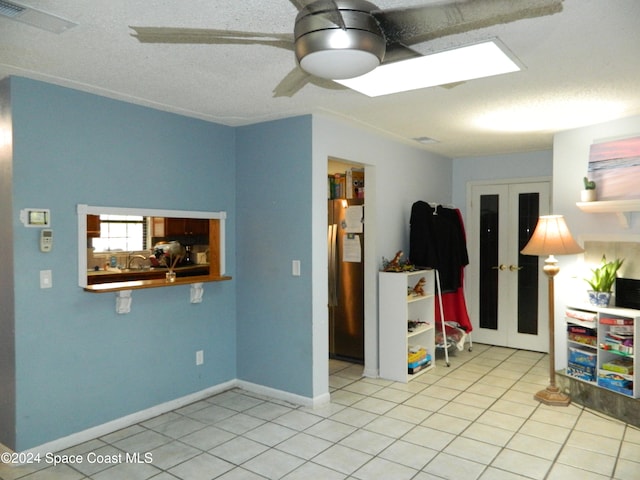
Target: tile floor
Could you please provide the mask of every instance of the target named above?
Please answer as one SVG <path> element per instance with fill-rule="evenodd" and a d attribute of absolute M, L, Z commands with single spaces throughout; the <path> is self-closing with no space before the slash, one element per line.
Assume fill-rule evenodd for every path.
<path fill-rule="evenodd" d="M 567 407 L 547 407 L 533 400 L 533 393 L 546 385 L 547 356 L 536 353 L 474 344 L 473 352 L 455 352 L 449 368 L 439 359 L 436 368 L 406 384 L 361 377 L 362 366 L 330 360 L 332 404 L 317 410 L 293 405 L 234 389 L 80 445 L 60 453 L 81 455 L 83 463 L 21 467 L 0 466 L 0 477 L 4 480 L 22 479 L 27 480 L 139 480 L 190 480 L 319 479 L 398 480 L 457 479 L 508 480 L 519 479 L 578 480 L 607 479 L 636 480 L 640 478 L 640 430 L 574 405 Z M 136 451 L 150 463 L 127 463 L 124 459 Z"/>

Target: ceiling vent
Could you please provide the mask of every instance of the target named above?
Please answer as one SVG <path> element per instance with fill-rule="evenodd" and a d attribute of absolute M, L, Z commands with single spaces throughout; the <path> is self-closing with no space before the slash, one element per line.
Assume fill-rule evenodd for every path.
<path fill-rule="evenodd" d="M 58 34 L 62 33 L 78 24 L 54 15 L 22 5 L 11 2 L 0 0 L 0 16 L 24 23 L 41 29 Z"/>

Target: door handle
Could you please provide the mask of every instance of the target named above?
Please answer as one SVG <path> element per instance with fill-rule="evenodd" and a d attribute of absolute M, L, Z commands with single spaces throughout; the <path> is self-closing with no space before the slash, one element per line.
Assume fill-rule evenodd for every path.
<path fill-rule="evenodd" d="M 503 271 L 507 268 L 506 265 L 502 264 L 498 265 L 500 266 L 496 266 L 490 267 L 493 269 Z"/>
<path fill-rule="evenodd" d="M 509 270 L 513 272 L 516 271 L 522 270 L 523 268 L 523 267 L 515 265 L 514 266 L 513 264 L 509 266 Z"/>

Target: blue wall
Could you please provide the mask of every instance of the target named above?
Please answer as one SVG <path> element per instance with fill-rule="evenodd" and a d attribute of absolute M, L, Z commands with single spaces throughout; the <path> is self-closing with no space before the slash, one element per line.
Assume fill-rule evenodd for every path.
<path fill-rule="evenodd" d="M 116 315 L 114 294 L 89 294 L 77 286 L 77 239 L 76 204 L 191 210 L 227 211 L 227 274 L 235 276 L 235 222 L 236 216 L 235 129 L 16 77 L 10 79 L 14 141 L 13 162 L 13 214 L 15 275 L 16 429 L 15 450 L 24 450 L 197 391 L 236 378 L 236 281 L 206 283 L 203 304 L 189 304 L 189 286 L 134 291 L 131 314 Z M 19 221 L 19 210 L 27 207 L 50 208 L 55 239 L 52 253 L 44 254 L 38 251 L 39 229 L 24 228 Z M 39 289 L 39 270 L 53 271 L 53 289 Z M 195 366 L 195 350 L 205 351 L 205 365 Z"/>
<path fill-rule="evenodd" d="M 238 341 L 238 378 L 246 381 L 308 397 L 313 397 L 312 378 L 312 359 L 311 208 L 311 164 L 312 117 L 306 116 L 237 128 L 237 221 L 238 279 L 237 331 Z M 301 260 L 301 277 L 291 276 L 292 260 Z"/>

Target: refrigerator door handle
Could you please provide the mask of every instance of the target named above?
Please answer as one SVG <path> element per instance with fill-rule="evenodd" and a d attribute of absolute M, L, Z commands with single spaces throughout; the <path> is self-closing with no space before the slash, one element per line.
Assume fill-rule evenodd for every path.
<path fill-rule="evenodd" d="M 328 247 L 329 251 L 328 277 L 329 277 L 328 282 L 329 289 L 328 296 L 328 304 L 330 307 L 334 307 L 338 305 L 338 294 L 337 259 L 337 224 L 332 224 L 328 226 Z"/>

